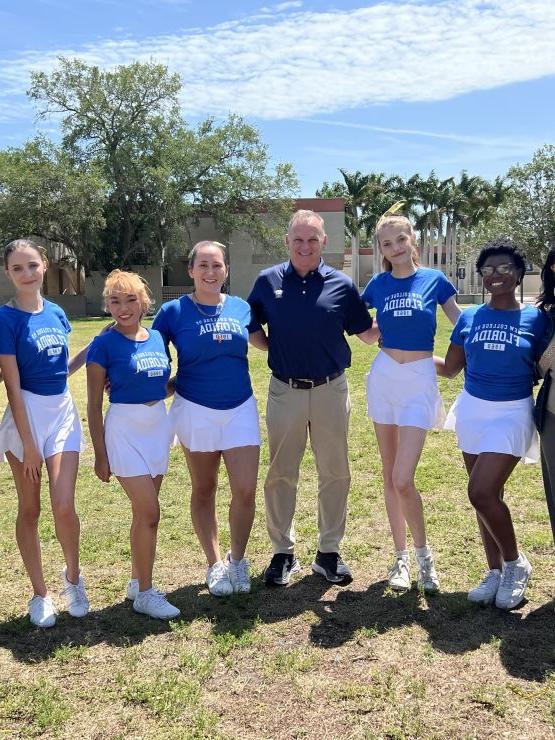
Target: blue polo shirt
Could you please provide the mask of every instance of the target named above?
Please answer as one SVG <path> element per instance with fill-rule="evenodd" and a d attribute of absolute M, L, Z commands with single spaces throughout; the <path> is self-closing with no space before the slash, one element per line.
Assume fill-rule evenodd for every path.
<path fill-rule="evenodd" d="M 316 380 L 343 370 L 351 365 L 351 352 L 345 336 L 362 333 L 372 326 L 372 318 L 352 281 L 345 274 L 321 262 L 317 269 L 302 278 L 288 261 L 261 271 L 248 298 L 254 318 L 249 327 L 249 331 L 254 333 L 262 325 L 268 325 L 268 364 L 273 372 L 284 377 L 312 379 Z"/>

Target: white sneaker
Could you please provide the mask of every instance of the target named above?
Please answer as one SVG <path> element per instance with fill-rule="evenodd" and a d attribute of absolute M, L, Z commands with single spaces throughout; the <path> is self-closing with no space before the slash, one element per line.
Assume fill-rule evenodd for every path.
<path fill-rule="evenodd" d="M 164 593 L 157 591 L 153 586 L 149 589 L 138 593 L 133 603 L 133 608 L 136 612 L 144 614 L 156 619 L 169 620 L 177 618 L 180 614 L 180 610 L 168 602 Z"/>
<path fill-rule="evenodd" d="M 507 562 L 504 563 L 500 581 L 495 600 L 495 604 L 498 608 L 507 610 L 518 606 L 523 599 L 526 588 L 532 572 L 532 567 L 524 554 L 520 553 L 517 561 Z"/>
<path fill-rule="evenodd" d="M 206 583 L 211 594 L 217 597 L 231 595 L 233 592 L 233 587 L 230 580 L 228 566 L 222 561 L 218 561 L 206 570 Z"/>
<path fill-rule="evenodd" d="M 50 596 L 43 597 L 38 595 L 34 595 L 28 604 L 28 611 L 31 623 L 36 626 L 42 628 L 49 628 L 54 626 L 56 621 L 56 611 Z"/>
<path fill-rule="evenodd" d="M 178 608 L 172 604 L 166 599 L 166 595 L 152 586 L 145 591 L 139 591 L 133 603 L 133 609 L 140 614 L 144 614 L 155 619 L 174 619 L 181 614 Z"/>
<path fill-rule="evenodd" d="M 65 598 L 67 605 L 68 611 L 71 616 L 79 618 L 87 615 L 89 611 L 89 602 L 86 594 L 84 580 L 80 574 L 77 585 L 68 581 L 66 574 L 66 567 L 62 572 L 63 589 L 62 594 Z"/>
<path fill-rule="evenodd" d="M 244 557 L 239 561 L 234 563 L 231 556 L 231 552 L 227 552 L 225 564 L 226 563 L 228 570 L 228 574 L 229 580 L 235 593 L 249 593 L 251 588 L 249 567 L 250 569 L 250 562 Z"/>
<path fill-rule="evenodd" d="M 416 558 L 418 566 L 418 574 L 417 579 L 418 585 L 425 593 L 434 593 L 439 591 L 439 580 L 436 572 L 432 552 L 424 556 L 416 555 Z"/>
<path fill-rule="evenodd" d="M 487 571 L 484 577 L 478 586 L 468 592 L 468 600 L 472 602 L 488 605 L 492 604 L 495 600 L 501 579 L 501 571 L 498 569 L 492 569 Z"/>
<path fill-rule="evenodd" d="M 395 561 L 388 573 L 387 578 L 389 586 L 395 591 L 405 591 L 409 590 L 411 586 L 410 569 L 410 563 L 408 557 L 397 556 Z"/>
<path fill-rule="evenodd" d="M 128 581 L 126 589 L 126 600 L 134 601 L 139 593 L 139 580 L 133 578 Z"/>

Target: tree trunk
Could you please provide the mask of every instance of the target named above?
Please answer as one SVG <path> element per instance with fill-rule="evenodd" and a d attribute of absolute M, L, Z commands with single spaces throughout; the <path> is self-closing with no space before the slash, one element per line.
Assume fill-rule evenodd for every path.
<path fill-rule="evenodd" d="M 351 269 L 352 279 L 358 291 L 359 287 L 359 252 L 360 236 L 360 232 L 358 229 L 355 236 L 351 237 Z"/>

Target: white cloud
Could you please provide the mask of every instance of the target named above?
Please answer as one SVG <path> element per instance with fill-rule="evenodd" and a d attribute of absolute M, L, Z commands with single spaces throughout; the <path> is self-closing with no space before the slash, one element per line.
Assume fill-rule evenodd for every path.
<path fill-rule="evenodd" d="M 489 137 L 485 136 L 476 136 L 445 132 L 420 130 L 418 129 L 385 127 L 346 121 L 318 119 L 304 119 L 307 123 L 327 126 L 360 130 L 393 135 L 404 138 L 409 137 L 437 139 L 460 144 L 465 144 L 488 148 L 499 148 L 506 151 L 512 148 L 520 151 L 524 148 L 528 149 L 538 145 L 537 139 L 531 140 L 526 137 L 504 136 Z"/>
<path fill-rule="evenodd" d="M 0 62 L 0 103 L 4 104 L 26 90 L 31 69 L 52 70 L 58 55 L 75 56 L 104 67 L 140 60 L 157 59 L 182 74 L 184 85 L 182 100 L 185 116 L 224 115 L 230 111 L 264 119 L 304 118 L 370 104 L 442 100 L 466 93 L 555 74 L 555 3 L 550 0 L 442 0 L 432 3 L 390 0 L 350 11 L 310 12 L 306 11 L 227 22 L 207 29 L 190 29 L 182 33 L 141 39 L 105 40 L 79 48 L 29 52 Z M 275 7 L 292 9 L 293 3 L 281 3 Z"/>
<path fill-rule="evenodd" d="M 265 6 L 260 9 L 260 12 L 265 13 L 269 13 L 282 12 L 302 7 L 303 3 L 301 0 L 289 0 L 291 1 L 284 2 L 271 6 Z"/>

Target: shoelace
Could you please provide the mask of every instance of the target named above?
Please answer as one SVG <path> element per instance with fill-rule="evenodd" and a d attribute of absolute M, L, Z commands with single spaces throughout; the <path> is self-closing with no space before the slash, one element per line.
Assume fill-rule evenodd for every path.
<path fill-rule="evenodd" d="M 432 580 L 433 576 L 434 566 L 433 560 L 429 557 L 427 557 L 418 561 L 420 572 L 423 580 Z"/>
<path fill-rule="evenodd" d="M 50 610 L 54 610 L 54 606 L 50 596 L 42 597 L 35 595 L 31 599 L 28 604 L 29 608 L 33 607 L 38 608 L 39 605 L 43 613 L 47 606 Z"/>
<path fill-rule="evenodd" d="M 409 566 L 408 562 L 400 557 L 396 559 L 391 568 L 388 575 L 390 576 L 397 575 L 401 575 L 403 565 L 408 571 Z"/>
<path fill-rule="evenodd" d="M 216 575 L 219 576 L 223 574 L 227 569 L 224 563 L 220 561 L 216 562 L 211 568 L 211 572 L 212 576 Z"/>
<path fill-rule="evenodd" d="M 248 582 L 248 568 L 249 564 L 247 560 L 243 558 L 238 564 L 232 564 L 236 571 L 237 580 L 243 582 Z"/>
<path fill-rule="evenodd" d="M 69 583 L 63 590 L 62 594 L 67 597 L 71 597 L 73 603 L 78 602 L 83 605 L 87 601 L 85 591 L 84 585 L 81 581 L 77 584 L 73 584 Z"/>
<path fill-rule="evenodd" d="M 506 564 L 503 573 L 502 580 L 502 584 L 503 588 L 508 588 L 512 589 L 514 586 L 516 578 L 516 572 L 517 564 Z"/>
<path fill-rule="evenodd" d="M 151 595 L 152 600 L 157 604 L 162 604 L 166 599 L 166 593 L 153 589 Z"/>
<path fill-rule="evenodd" d="M 480 586 L 489 586 L 491 582 L 498 579 L 498 575 L 497 574 L 492 572 L 493 571 L 488 571 L 482 580 L 480 584 Z"/>

